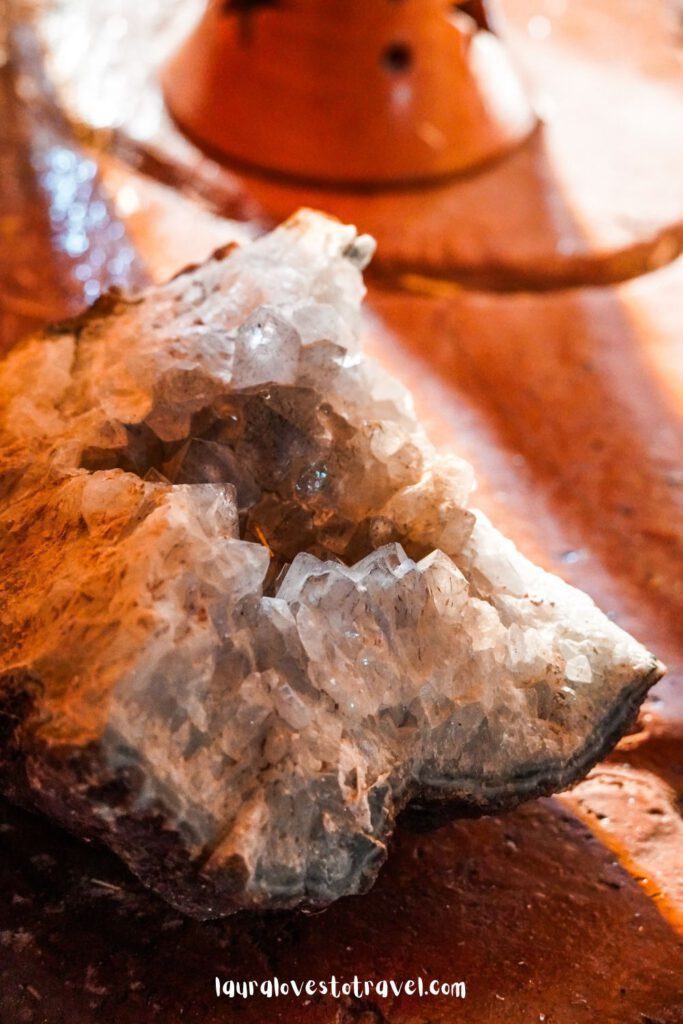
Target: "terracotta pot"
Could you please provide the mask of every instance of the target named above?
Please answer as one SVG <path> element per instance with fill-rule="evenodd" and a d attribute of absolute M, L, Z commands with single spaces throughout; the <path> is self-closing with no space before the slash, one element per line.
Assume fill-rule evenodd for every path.
<path fill-rule="evenodd" d="M 211 0 L 200 22 L 161 74 L 168 107 L 181 128 L 205 150 L 232 164 L 301 180 L 355 186 L 408 183 L 448 176 L 498 156 L 527 136 L 534 124 L 533 112 L 499 38 L 483 27 L 487 12 L 482 2 L 458 4 L 432 0 Z"/>

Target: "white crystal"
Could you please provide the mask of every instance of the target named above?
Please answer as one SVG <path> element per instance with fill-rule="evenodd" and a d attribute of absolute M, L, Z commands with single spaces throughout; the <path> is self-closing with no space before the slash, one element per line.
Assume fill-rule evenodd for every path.
<path fill-rule="evenodd" d="M 568 681 L 574 683 L 590 683 L 592 680 L 592 670 L 588 658 L 584 655 L 579 655 L 568 660 L 565 665 L 565 675 Z"/>
<path fill-rule="evenodd" d="M 450 798 L 486 809 L 569 784 L 617 736 L 658 670 L 655 660 L 580 593 L 528 562 L 470 503 L 474 475 L 465 461 L 436 453 L 414 415 L 409 394 L 359 350 L 360 269 L 373 249 L 354 229 L 305 210 L 270 235 L 217 257 L 134 300 L 111 297 L 79 321 L 29 340 L 0 364 L 0 595 L 3 634 L 0 681 L 23 674 L 39 697 L 39 712 L 24 725 L 12 765 L 30 756 L 30 795 L 62 820 L 106 839 L 142 877 L 190 912 L 208 916 L 244 906 L 322 905 L 365 886 L 378 869 L 394 817 L 411 798 Z M 138 780 L 123 810 L 96 796 L 124 778 Z M 56 766 L 63 749 L 85 773 L 77 784 Z M 154 858 L 156 827 L 179 856 Z"/>
<path fill-rule="evenodd" d="M 238 389 L 271 382 L 292 385 L 296 380 L 301 340 L 297 331 L 289 322 L 268 306 L 259 306 L 236 331 L 232 381 L 232 388 Z"/>

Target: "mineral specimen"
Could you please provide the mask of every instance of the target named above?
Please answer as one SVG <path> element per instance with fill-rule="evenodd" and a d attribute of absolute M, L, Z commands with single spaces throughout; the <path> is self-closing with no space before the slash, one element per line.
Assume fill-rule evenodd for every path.
<path fill-rule="evenodd" d="M 187 913 L 206 918 L 245 908 L 320 906 L 370 886 L 382 863 L 398 811 L 418 801 L 486 811 L 567 786 L 584 774 L 626 728 L 661 667 L 646 650 L 598 611 L 588 597 L 532 565 L 469 504 L 472 469 L 456 457 L 437 454 L 415 420 L 408 394 L 358 349 L 362 275 L 373 241 L 324 216 L 304 211 L 274 232 L 243 248 L 231 248 L 136 298 L 110 293 L 82 317 L 29 339 L 0 366 L 0 782 L 9 796 L 44 811 L 74 831 L 107 842 L 145 882 Z"/>

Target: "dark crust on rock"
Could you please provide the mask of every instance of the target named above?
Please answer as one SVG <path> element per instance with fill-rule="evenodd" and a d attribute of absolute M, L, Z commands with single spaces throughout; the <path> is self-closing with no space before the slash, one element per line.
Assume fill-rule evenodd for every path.
<path fill-rule="evenodd" d="M 399 816 L 399 822 L 419 831 L 439 827 L 459 817 L 476 817 L 486 814 L 494 814 L 510 810 L 525 801 L 547 796 L 572 787 L 609 753 L 614 746 L 629 730 L 636 720 L 641 704 L 650 688 L 664 675 L 666 668 L 661 662 L 654 661 L 650 671 L 634 678 L 629 688 L 621 693 L 619 702 L 612 706 L 579 751 L 561 767 L 547 766 L 540 770 L 521 773 L 504 781 L 499 779 L 489 783 L 479 799 L 471 793 L 464 794 L 461 781 L 454 782 L 449 792 L 446 781 L 440 790 L 423 787 L 420 794 L 412 799 Z M 511 784 L 515 787 L 514 792 L 508 791 Z"/>
<path fill-rule="evenodd" d="M 24 729 L 36 704 L 30 681 L 15 677 L 6 688 L 0 712 L 0 782 L 6 795 L 21 806 L 43 812 L 74 833 L 104 842 L 120 855 L 137 876 L 181 911 L 198 919 L 209 919 L 244 910 L 242 865 L 221 865 L 220 878 L 202 871 L 202 865 L 192 860 L 183 838 L 167 825 L 164 807 L 141 818 L 132 812 L 139 786 L 135 771 L 112 778 L 108 786 L 94 786 L 92 780 L 107 774 L 96 745 L 78 749 L 36 747 L 27 756 Z M 460 817 L 474 817 L 511 810 L 521 803 L 571 787 L 602 759 L 633 723 L 645 694 L 664 673 L 664 666 L 655 661 L 650 671 L 635 678 L 629 688 L 609 710 L 582 748 L 562 768 L 552 764 L 508 778 L 491 780 L 476 793 L 473 779 L 445 781 L 437 788 L 421 786 L 416 793 L 405 790 L 397 823 L 415 831 L 429 831 Z M 389 786 L 377 787 L 379 821 L 374 845 L 366 842 L 357 866 L 356 891 L 365 892 L 372 886 L 386 857 L 386 846 L 394 830 L 396 805 L 400 806 L 400 797 Z M 97 822 L 92 813 L 93 802 L 113 810 L 113 823 Z M 286 898 L 268 900 L 269 909 L 288 909 L 293 903 Z M 297 899 L 300 908 L 314 910 L 326 904 Z"/>
<path fill-rule="evenodd" d="M 77 337 L 83 328 L 93 321 L 104 318 L 111 314 L 121 302 L 131 303 L 140 302 L 143 298 L 138 298 L 134 295 L 125 293 L 118 287 L 111 287 L 97 298 L 94 303 L 75 316 L 54 322 L 46 326 L 44 330 L 47 335 L 56 336 L 67 334 L 73 334 Z"/>

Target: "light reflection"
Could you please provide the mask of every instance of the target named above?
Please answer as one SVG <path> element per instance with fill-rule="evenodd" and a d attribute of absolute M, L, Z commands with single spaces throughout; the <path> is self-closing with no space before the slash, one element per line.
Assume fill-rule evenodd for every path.
<path fill-rule="evenodd" d="M 68 145 L 52 142 L 49 129 L 44 128 L 36 133 L 32 161 L 39 181 L 46 195 L 49 218 L 53 233 L 53 246 L 72 261 L 70 272 L 72 281 L 79 289 L 86 303 L 92 302 L 110 285 L 128 287 L 138 276 L 136 255 L 131 245 L 126 242 L 124 225 L 114 216 L 97 181 L 97 166 L 94 160 L 80 154 Z"/>
<path fill-rule="evenodd" d="M 101 293 L 101 285 L 96 279 L 89 279 L 84 286 L 84 294 L 87 300 L 90 302 L 94 301 Z"/>
<path fill-rule="evenodd" d="M 552 29 L 551 21 L 546 17 L 542 15 L 535 15 L 530 18 L 527 24 L 527 32 L 531 38 L 541 41 L 546 39 L 551 35 Z"/>
<path fill-rule="evenodd" d="M 120 187 L 117 192 L 115 201 L 117 212 L 122 216 L 129 216 L 139 210 L 141 205 L 139 195 L 137 189 L 129 183 Z"/>
<path fill-rule="evenodd" d="M 89 263 L 81 263 L 74 269 L 74 277 L 80 281 L 87 281 L 92 275 L 93 271 Z"/>
<path fill-rule="evenodd" d="M 100 128 L 116 128 L 125 123 L 127 132 L 140 141 L 154 137 L 167 116 L 156 83 L 157 67 L 188 33 L 201 14 L 207 0 L 148 0 L 144 3 L 125 5 L 125 15 L 119 0 L 53 0 L 43 9 L 39 27 L 46 44 L 50 75 L 62 86 L 67 98 L 67 105 L 85 123 Z"/>

